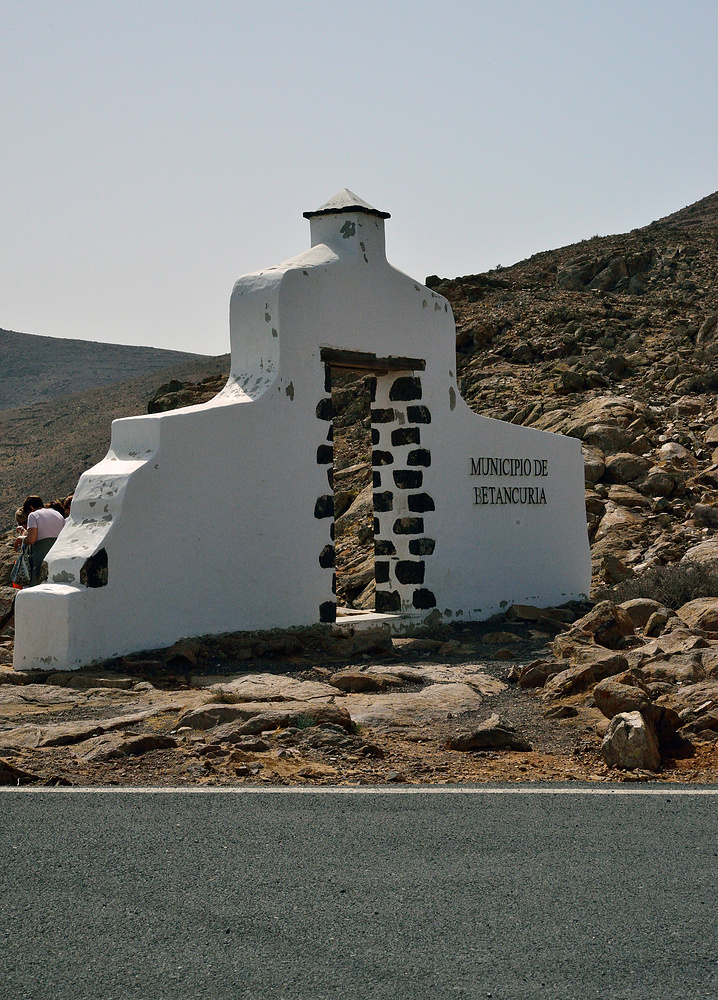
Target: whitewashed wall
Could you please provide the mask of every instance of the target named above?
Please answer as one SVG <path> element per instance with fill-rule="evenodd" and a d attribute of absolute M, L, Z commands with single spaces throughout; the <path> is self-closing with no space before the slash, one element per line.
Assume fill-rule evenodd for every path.
<path fill-rule="evenodd" d="M 590 562 L 584 506 L 583 468 L 580 442 L 476 416 L 459 397 L 455 375 L 455 330 L 447 300 L 386 264 L 383 220 L 342 193 L 338 210 L 311 218 L 312 249 L 283 264 L 239 279 L 230 300 L 232 372 L 224 392 L 206 405 L 114 421 L 109 455 L 80 478 L 68 524 L 50 554 L 48 583 L 17 594 L 15 667 L 76 668 L 102 658 L 167 645 L 183 636 L 309 624 L 332 616 L 330 443 L 329 394 L 321 347 L 426 360 L 425 371 L 390 372 L 377 378 L 375 409 L 392 410 L 392 419 L 375 425 L 386 465 L 376 465 L 376 494 L 386 509 L 377 512 L 382 583 L 378 584 L 378 608 L 453 618 L 485 618 L 509 601 L 551 605 L 589 592 Z M 531 476 L 472 475 L 485 457 L 529 460 Z M 497 497 L 496 487 L 543 489 L 546 503 L 475 503 Z M 420 487 L 399 488 L 393 473 L 405 469 L 422 472 Z M 419 443 L 392 444 L 391 432 L 401 428 L 418 428 Z M 389 398 L 398 379 L 421 397 L 399 400 Z M 411 530 L 409 534 L 396 533 L 398 520 Z"/>

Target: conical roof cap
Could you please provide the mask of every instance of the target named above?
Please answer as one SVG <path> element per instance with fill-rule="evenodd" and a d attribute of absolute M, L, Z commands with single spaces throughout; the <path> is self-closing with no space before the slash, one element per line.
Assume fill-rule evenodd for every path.
<path fill-rule="evenodd" d="M 321 215 L 338 214 L 353 211 L 359 211 L 385 219 L 390 218 L 390 214 L 376 209 L 360 198 L 348 189 L 344 188 L 315 211 L 304 212 L 303 216 L 308 219 Z"/>

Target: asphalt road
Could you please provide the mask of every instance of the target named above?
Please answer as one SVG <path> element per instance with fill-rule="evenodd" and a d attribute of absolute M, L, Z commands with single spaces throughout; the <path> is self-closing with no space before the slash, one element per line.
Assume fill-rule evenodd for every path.
<path fill-rule="evenodd" d="M 617 785 L 618 794 L 576 794 L 576 787 L 529 793 L 509 792 L 406 794 L 401 789 L 349 793 L 161 793 L 10 790 L 0 793 L 0 922 L 2 929 L 1 1000 L 171 1000 L 306 1000 L 409 1000 L 504 1000 L 688 1000 L 718 997 L 718 795 L 681 794 L 675 785 L 643 792 Z"/>

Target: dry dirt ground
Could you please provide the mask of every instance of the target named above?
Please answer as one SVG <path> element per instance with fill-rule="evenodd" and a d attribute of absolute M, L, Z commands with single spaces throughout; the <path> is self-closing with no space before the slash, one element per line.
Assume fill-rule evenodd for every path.
<path fill-rule="evenodd" d="M 333 654 L 307 650 L 290 656 L 270 652 L 218 668 L 205 665 L 192 674 L 190 665 L 125 661 L 114 668 L 35 678 L 11 676 L 8 664 L 12 640 L 7 633 L 0 649 L 5 665 L 0 690 L 0 777 L 5 785 L 18 783 L 134 786 L 341 785 L 583 781 L 656 781 L 709 783 L 718 781 L 718 739 L 697 739 L 676 758 L 665 754 L 660 774 L 609 770 L 602 760 L 600 730 L 605 721 L 586 692 L 551 702 L 550 709 L 567 717 L 546 719 L 547 706 L 538 689 L 526 689 L 506 681 L 509 667 L 547 656 L 551 637 L 523 623 L 510 623 L 510 649 L 490 640 L 497 627 L 489 623 L 443 628 L 436 639 L 396 640 L 370 651 Z M 381 694 L 338 693 L 333 705 L 350 707 L 352 718 L 361 718 L 353 734 L 337 724 L 312 725 L 309 719 L 241 734 L 196 721 L 198 712 L 209 707 L 222 712 L 243 701 L 236 684 L 263 685 L 316 684 L 317 689 L 348 666 L 365 675 L 387 673 L 404 679 L 401 685 Z M 447 750 L 448 738 L 473 729 L 495 713 L 531 746 L 531 750 Z M 412 702 L 412 695 L 432 689 L 427 676 L 441 679 L 442 695 L 433 702 Z M 380 699 L 404 699 L 407 709 L 376 715 Z M 94 736 L 91 723 L 112 718 L 113 726 Z M 280 709 L 292 695 L 277 695 Z M 194 711 L 192 726 L 183 721 Z M 456 698 L 459 689 L 470 693 Z"/>

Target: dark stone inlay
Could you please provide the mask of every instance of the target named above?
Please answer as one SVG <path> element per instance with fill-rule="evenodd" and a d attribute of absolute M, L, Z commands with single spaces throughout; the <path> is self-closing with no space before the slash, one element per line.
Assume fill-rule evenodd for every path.
<path fill-rule="evenodd" d="M 399 612 L 401 609 L 401 600 L 399 592 L 389 591 L 383 591 L 377 590 L 375 596 L 375 609 L 377 613 L 388 613 Z"/>
<path fill-rule="evenodd" d="M 408 466 L 420 466 L 427 467 L 431 465 L 431 453 L 426 449 L 418 448 L 408 453 L 406 461 Z"/>
<path fill-rule="evenodd" d="M 371 439 L 372 445 L 378 445 L 380 438 L 380 434 L 377 428 L 371 427 Z"/>
<path fill-rule="evenodd" d="M 323 623 L 332 623 L 336 621 L 336 601 L 327 601 L 320 604 L 319 611 L 319 620 Z"/>
<path fill-rule="evenodd" d="M 375 409 L 371 409 L 371 423 L 386 423 L 393 422 L 395 418 L 395 412 L 393 408 L 379 408 Z"/>
<path fill-rule="evenodd" d="M 330 525 L 330 531 L 329 531 L 332 542 L 334 542 L 335 538 L 335 524 L 333 520 L 332 521 Z"/>
<path fill-rule="evenodd" d="M 373 520 L 373 525 L 374 535 L 376 536 L 380 534 L 380 525 L 379 521 L 375 516 Z"/>
<path fill-rule="evenodd" d="M 375 580 L 377 584 L 389 582 L 390 576 L 390 563 L 387 561 L 375 561 Z"/>
<path fill-rule="evenodd" d="M 387 512 L 392 510 L 393 506 L 393 494 L 390 490 L 378 493 L 374 493 L 373 502 L 375 512 Z"/>
<path fill-rule="evenodd" d="M 333 460 L 333 446 L 329 445 L 320 445 L 317 449 L 317 457 L 316 459 L 318 464 L 323 465 L 332 464 Z"/>
<path fill-rule="evenodd" d="M 398 519 L 394 522 L 393 529 L 394 534 L 421 534 L 424 530 L 424 523 L 423 518 L 417 517 L 413 518 L 407 517 Z"/>
<path fill-rule="evenodd" d="M 337 589 L 337 581 L 336 574 L 335 572 L 332 576 L 332 584 L 331 588 L 334 595 L 336 595 Z"/>
<path fill-rule="evenodd" d="M 429 409 L 424 405 L 414 405 L 407 408 L 407 419 L 412 423 L 423 424 L 427 424 L 431 423 L 431 415 Z"/>
<path fill-rule="evenodd" d="M 389 452 L 376 450 L 372 452 L 372 466 L 381 466 L 393 464 L 394 460 L 393 455 Z"/>
<path fill-rule="evenodd" d="M 400 560 L 395 564 L 395 575 L 400 584 L 422 584 L 424 581 L 425 565 L 422 561 Z"/>
<path fill-rule="evenodd" d="M 435 510 L 435 504 L 432 498 L 427 493 L 421 493 L 408 496 L 408 507 L 411 512 L 420 513 Z"/>
<path fill-rule="evenodd" d="M 376 395 L 377 381 L 376 377 L 372 377 L 365 380 L 369 391 L 370 397 L 370 402 L 374 403 L 376 400 Z"/>
<path fill-rule="evenodd" d="M 390 390 L 389 397 L 391 401 L 404 401 L 422 399 L 422 394 L 421 379 L 411 376 L 404 376 L 396 379 L 393 384 Z"/>
<path fill-rule="evenodd" d="M 319 557 L 319 563 L 322 568 L 333 568 L 335 565 L 335 547 L 332 545 L 326 545 L 322 550 Z"/>
<path fill-rule="evenodd" d="M 421 487 L 423 482 L 423 475 L 422 471 L 406 470 L 393 471 L 393 476 L 396 486 L 402 489 L 417 489 Z"/>
<path fill-rule="evenodd" d="M 332 389 L 331 368 L 329 364 L 325 364 L 324 367 L 325 374 L 324 377 L 324 391 L 330 396 Z"/>
<path fill-rule="evenodd" d="M 333 492 L 334 486 L 334 471 L 333 466 L 327 467 L 327 478 L 329 487 Z"/>
<path fill-rule="evenodd" d="M 419 556 L 429 555 L 433 554 L 435 547 L 435 540 L 430 538 L 422 538 L 420 539 L 411 539 L 409 543 L 409 550 L 412 555 Z"/>
<path fill-rule="evenodd" d="M 334 499 L 333 495 L 323 495 L 318 498 L 315 504 L 314 516 L 319 519 L 329 517 L 333 517 L 334 513 Z"/>
<path fill-rule="evenodd" d="M 326 421 L 331 421 L 333 416 L 332 400 L 330 398 L 324 398 L 319 401 L 316 407 L 316 415 L 318 419 Z"/>
<path fill-rule="evenodd" d="M 413 606 L 418 609 L 428 609 L 436 606 L 436 599 L 433 593 L 425 588 L 414 591 L 413 598 Z"/>
<path fill-rule="evenodd" d="M 381 472 L 374 470 L 373 473 L 373 488 L 376 489 L 380 488 L 382 484 Z"/>
<path fill-rule="evenodd" d="M 383 539 L 375 539 L 375 556 L 388 556 L 397 554 L 394 544 L 391 540 Z"/>
<path fill-rule="evenodd" d="M 391 432 L 391 442 L 392 446 L 397 446 L 420 443 L 420 431 L 418 427 L 402 427 Z"/>
<path fill-rule="evenodd" d="M 333 442 L 333 424 L 331 424 L 328 431 L 327 436 L 327 441 Z"/>
<path fill-rule="evenodd" d="M 80 583 L 89 588 L 100 588 L 106 586 L 108 582 L 108 556 L 105 548 L 103 547 L 94 554 L 86 559 L 80 570 Z"/>

